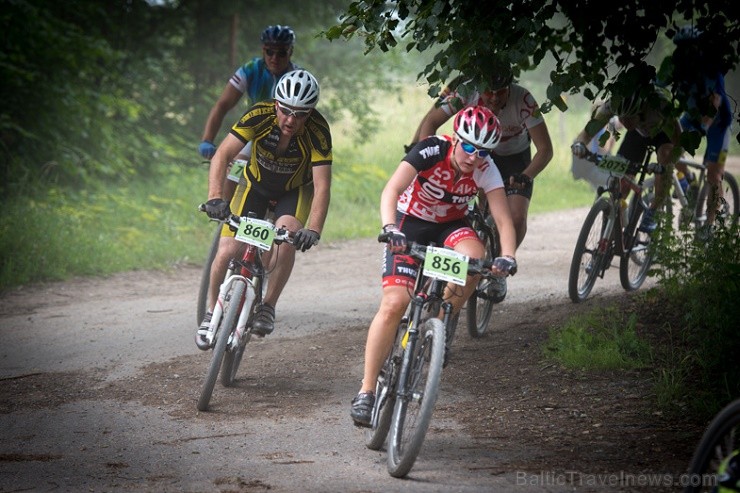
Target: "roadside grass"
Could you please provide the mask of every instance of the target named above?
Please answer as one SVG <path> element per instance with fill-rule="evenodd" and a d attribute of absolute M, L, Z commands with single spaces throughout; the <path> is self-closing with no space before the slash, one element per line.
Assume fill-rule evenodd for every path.
<path fill-rule="evenodd" d="M 636 334 L 637 315 L 627 314 L 614 307 L 607 307 L 594 310 L 585 314 L 577 315 L 565 321 L 561 327 L 551 330 L 545 348 L 547 355 L 569 369 L 594 371 L 643 368 L 649 364 L 651 359 L 651 351 L 649 345 Z"/>
<path fill-rule="evenodd" d="M 120 271 L 140 269 L 166 269 L 182 263 L 200 265 L 210 244 L 212 228 L 204 215 L 196 210 L 198 204 L 206 199 L 207 173 L 205 166 L 198 166 L 194 151 L 183 150 L 182 167 L 152 165 L 152 176 L 125 183 L 102 183 L 95 189 L 64 189 L 45 182 L 31 188 L 25 201 L 4 200 L 0 226 L 0 290 L 44 280 L 63 280 L 76 275 L 105 275 Z M 421 117 L 433 103 L 423 86 L 413 86 L 390 103 L 387 96 L 377 98 L 382 124 L 371 140 L 357 141 L 350 118 L 333 123 L 334 153 L 332 200 L 321 242 L 374 236 L 379 228 L 378 200 L 383 186 L 404 155 L 403 145 L 410 143 Z M 538 179 L 530 211 L 534 213 L 585 205 L 593 200 L 593 192 L 585 182 L 574 182 L 570 174 L 569 141 L 557 142 L 555 138 L 560 135 L 572 137 L 583 123 L 586 113 L 554 114 L 545 115 L 554 140 L 555 157 Z M 451 122 L 447 122 L 439 133 L 451 132 Z"/>

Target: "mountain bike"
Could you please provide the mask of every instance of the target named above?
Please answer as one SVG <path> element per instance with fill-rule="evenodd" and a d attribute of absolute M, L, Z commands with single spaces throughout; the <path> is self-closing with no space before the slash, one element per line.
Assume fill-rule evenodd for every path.
<path fill-rule="evenodd" d="M 371 419 L 371 426 L 365 433 L 365 445 L 372 450 L 379 450 L 387 440 L 387 470 L 392 477 L 404 477 L 411 469 L 419 453 L 429 426 L 438 394 L 444 358 L 445 342 L 445 332 L 452 322 L 452 305 L 443 298 L 445 287 L 448 282 L 464 286 L 467 274 L 493 275 L 490 270 L 491 260 L 473 260 L 450 249 L 413 244 L 409 248 L 408 254 L 421 261 L 410 304 L 398 327 L 395 343 L 381 370 L 376 386 L 376 398 Z M 379 235 L 379 241 L 387 241 L 387 235 Z"/>
<path fill-rule="evenodd" d="M 687 230 L 692 224 L 696 231 L 706 225 L 710 185 L 707 181 L 707 170 L 706 165 L 683 158 L 678 161 L 695 172 L 695 180 L 685 191 L 680 184 L 677 174 L 673 174 L 673 197 L 676 203 L 672 201 L 668 204 L 669 208 L 677 207 L 679 211 L 677 215 L 679 229 Z M 723 196 L 717 208 L 717 222 L 721 221 L 728 226 L 737 223 L 740 212 L 740 191 L 735 177 L 730 172 L 725 172 L 722 181 Z M 646 186 L 652 187 L 655 179 L 652 177 L 645 180 Z"/>
<path fill-rule="evenodd" d="M 596 199 L 585 219 L 576 242 L 569 273 L 568 290 L 572 302 L 582 302 L 588 297 L 598 277 L 603 278 L 615 255 L 619 257 L 620 282 L 625 290 L 632 291 L 638 289 L 646 279 L 653 256 L 650 234 L 639 231 L 638 227 L 644 212 L 655 197 L 654 183 L 645 184 L 646 174 L 662 172 L 662 166 L 650 160 L 655 151 L 654 147 L 649 147 L 642 164 L 631 163 L 620 156 L 600 155 L 587 152 L 586 159 L 610 173 L 606 188 L 598 187 Z M 629 194 L 630 200 L 625 199 Z"/>
<path fill-rule="evenodd" d="M 206 312 L 208 301 L 208 295 L 210 284 L 210 278 L 211 266 L 217 252 L 224 221 L 220 221 L 216 219 L 209 219 L 213 222 L 217 223 L 204 265 L 200 280 L 196 310 L 196 326 L 200 326 Z M 232 182 L 238 183 L 245 167 L 249 163 L 240 159 L 235 159 L 228 169 L 228 173 L 226 183 Z M 230 203 L 231 196 L 227 196 L 225 200 Z M 235 185 L 232 183 L 231 188 L 232 195 Z M 203 164 L 210 163 L 205 160 Z"/>
<path fill-rule="evenodd" d="M 206 340 L 213 349 L 211 358 L 203 384 L 197 406 L 198 411 L 207 410 L 218 375 L 221 374 L 221 383 L 226 387 L 232 386 L 247 345 L 251 337 L 252 322 L 256 308 L 261 304 L 265 285 L 269 274 L 263 262 L 263 252 L 271 249 L 273 244 L 292 243 L 292 233 L 282 228 L 276 229 L 271 221 L 256 218 L 252 212 L 246 218 L 233 215 L 225 222 L 236 231 L 235 239 L 247 244 L 242 257 L 230 259 L 224 280 L 219 289 L 218 300 L 214 308 Z"/>
<path fill-rule="evenodd" d="M 711 492 L 735 492 L 740 491 L 740 399 L 736 399 L 730 403 L 717 414 L 708 426 L 695 450 L 689 466 L 684 492 L 688 493 Z"/>
<path fill-rule="evenodd" d="M 482 277 L 479 282 L 474 293 L 468 300 L 466 304 L 467 328 L 472 338 L 479 338 L 483 336 L 491 319 L 494 304 L 500 302 L 495 293 L 495 286 L 490 278 Z M 488 208 L 488 202 L 481 206 L 480 201 L 474 201 L 469 207 L 468 216 L 471 226 L 484 244 L 486 254 L 485 259 L 492 262 L 500 253 L 500 243 L 497 228 Z"/>

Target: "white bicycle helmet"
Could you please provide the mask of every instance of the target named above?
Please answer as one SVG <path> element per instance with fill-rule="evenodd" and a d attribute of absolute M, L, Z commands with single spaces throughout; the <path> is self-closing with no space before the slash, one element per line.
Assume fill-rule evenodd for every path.
<path fill-rule="evenodd" d="M 500 123 L 498 119 L 491 110 L 483 106 L 468 106 L 459 111 L 455 117 L 453 124 L 454 132 L 463 140 L 480 148 L 492 150 L 497 146 L 501 138 L 501 130 Z"/>
<path fill-rule="evenodd" d="M 275 95 L 275 99 L 279 102 L 295 108 L 315 108 L 319 99 L 319 84 L 313 75 L 305 70 L 294 70 L 283 75 L 276 86 Z"/>

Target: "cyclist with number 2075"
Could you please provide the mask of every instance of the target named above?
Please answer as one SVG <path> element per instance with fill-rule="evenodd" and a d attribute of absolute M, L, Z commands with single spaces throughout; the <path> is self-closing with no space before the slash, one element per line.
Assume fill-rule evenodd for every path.
<path fill-rule="evenodd" d="M 379 372 L 394 342 L 398 325 L 409 303 L 419 266 L 413 257 L 404 254 L 409 243 L 444 245 L 468 257 L 479 259 L 485 256 L 484 245 L 466 220 L 468 202 L 474 198 L 479 188 L 485 192 L 495 222 L 501 237 L 501 257 L 496 258 L 491 270 L 495 275 L 504 276 L 515 271 L 516 236 L 504 189 L 502 178 L 491 157 L 491 151 L 501 139 L 500 122 L 490 110 L 481 106 L 470 106 L 461 110 L 454 119 L 453 136 L 431 136 L 419 142 L 409 151 L 389 180 L 381 195 L 380 210 L 384 233 L 389 235 L 383 267 L 383 293 L 380 306 L 369 328 L 365 351 L 364 376 L 359 393 L 353 400 L 350 414 L 357 426 L 369 426 L 375 398 L 374 393 Z M 469 275 L 465 287 L 447 288 L 445 296 L 453 305 L 453 315 L 457 313 L 476 287 L 478 278 Z"/>

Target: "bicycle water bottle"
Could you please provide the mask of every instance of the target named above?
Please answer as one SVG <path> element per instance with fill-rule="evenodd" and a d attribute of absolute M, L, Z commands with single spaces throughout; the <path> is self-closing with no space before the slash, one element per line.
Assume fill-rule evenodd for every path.
<path fill-rule="evenodd" d="M 626 200 L 627 199 L 622 198 L 620 201 L 620 211 L 622 223 L 622 225 L 624 228 L 627 224 L 629 220 L 628 213 L 628 204 Z"/>
<path fill-rule="evenodd" d="M 689 182 L 683 172 L 679 171 L 677 173 L 677 178 L 683 192 L 684 196 L 686 197 L 689 186 Z"/>

